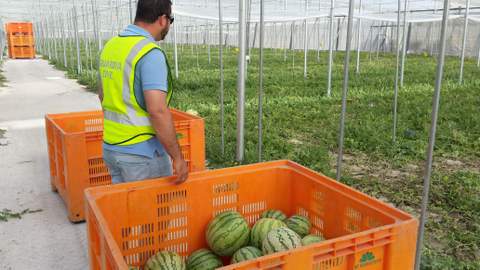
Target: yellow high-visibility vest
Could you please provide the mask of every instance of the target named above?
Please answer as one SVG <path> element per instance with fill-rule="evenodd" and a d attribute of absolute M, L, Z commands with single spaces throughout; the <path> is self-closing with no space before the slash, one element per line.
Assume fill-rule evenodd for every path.
<path fill-rule="evenodd" d="M 173 92 L 173 81 L 167 59 L 165 54 L 158 45 L 142 36 L 117 36 L 107 42 L 100 56 L 99 70 L 103 91 L 103 98 L 102 105 L 104 116 L 104 122 L 103 139 L 105 143 L 113 145 L 131 145 L 145 141 L 155 136 L 155 131 L 151 124 L 147 110 L 138 103 L 135 95 L 134 86 L 134 81 L 136 65 L 142 57 L 152 50 L 156 49 L 160 50 L 164 54 L 167 65 L 168 75 L 167 103 L 169 103 Z"/>

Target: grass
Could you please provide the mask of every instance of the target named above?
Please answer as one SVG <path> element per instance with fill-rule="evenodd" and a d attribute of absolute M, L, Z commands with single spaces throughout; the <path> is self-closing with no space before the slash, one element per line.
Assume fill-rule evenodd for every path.
<path fill-rule="evenodd" d="M 4 87 L 6 82 L 7 82 L 6 78 L 3 74 L 3 72 L 2 67 L 3 63 L 4 62 L 0 61 L 0 87 Z"/>
<path fill-rule="evenodd" d="M 380 54 L 380 59 L 363 52 L 361 56 L 361 74 L 355 74 L 353 56 L 348 97 L 345 137 L 345 158 L 342 182 L 418 216 L 421 201 L 425 153 L 428 142 L 436 59 L 423 55 L 411 55 L 407 57 L 404 87 L 399 91 L 397 141 L 392 144 L 392 107 L 395 66 L 395 56 L 388 53 Z M 459 61 L 457 57 L 447 57 L 441 99 L 436 141 L 434 171 L 432 178 L 428 221 L 423 252 L 422 269 L 480 269 L 480 94 L 480 71 L 472 60 L 466 60 L 464 85 L 458 84 Z M 339 119 L 343 62 L 343 53 L 336 53 L 331 97 L 326 97 L 327 52 L 321 52 L 319 62 L 314 51 L 309 52 L 308 77 L 303 79 L 303 51 L 288 52 L 286 62 L 281 50 L 265 50 L 264 88 L 265 94 L 263 123 L 264 131 L 263 160 L 290 159 L 334 177 Z M 209 165 L 216 168 L 235 165 L 236 121 L 236 50 L 227 47 L 225 54 L 225 156 L 220 153 L 220 124 L 218 50 L 212 46 L 211 63 L 209 63 L 206 48 L 181 46 L 179 56 L 180 77 L 176 84 L 173 106 L 185 111 L 189 109 L 197 110 L 206 122 L 206 146 Z M 253 50 L 249 67 L 246 94 L 245 143 L 245 163 L 257 162 L 258 84 L 258 50 Z M 80 82 L 94 89 L 97 77 L 91 72 L 79 76 Z M 169 58 L 173 55 L 171 46 L 165 46 Z"/>

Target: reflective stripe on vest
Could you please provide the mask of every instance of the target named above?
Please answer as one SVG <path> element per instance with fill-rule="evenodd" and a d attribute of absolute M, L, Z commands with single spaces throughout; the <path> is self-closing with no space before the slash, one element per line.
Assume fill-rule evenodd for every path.
<path fill-rule="evenodd" d="M 104 141 L 109 144 L 120 145 L 129 145 L 141 142 L 149 139 L 156 134 L 150 122 L 148 112 L 139 105 L 135 97 L 134 86 L 135 66 L 141 58 L 153 49 L 161 49 L 154 43 L 143 37 L 115 37 L 106 44 L 100 58 L 100 74 L 104 91 L 104 98 L 102 104 L 104 115 Z M 172 94 L 173 84 L 169 66 L 167 61 L 168 83 L 168 87 L 167 102 L 169 102 Z M 166 62 L 167 60 L 166 55 L 164 53 Z"/>

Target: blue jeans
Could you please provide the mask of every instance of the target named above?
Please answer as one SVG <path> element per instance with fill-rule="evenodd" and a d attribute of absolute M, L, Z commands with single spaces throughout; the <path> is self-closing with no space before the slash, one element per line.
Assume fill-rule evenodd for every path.
<path fill-rule="evenodd" d="M 162 155 L 155 151 L 155 156 L 152 158 L 145 156 L 123 153 L 104 149 L 103 153 L 103 157 L 106 164 L 112 177 L 112 183 L 114 184 L 137 181 L 153 178 L 163 177 L 172 175 L 172 164 L 170 158 L 167 153 L 163 152 Z"/>

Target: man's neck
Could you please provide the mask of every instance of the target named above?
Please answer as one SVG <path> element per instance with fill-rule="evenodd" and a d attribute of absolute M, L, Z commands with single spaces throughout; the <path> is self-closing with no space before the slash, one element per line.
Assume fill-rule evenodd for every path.
<path fill-rule="evenodd" d="M 143 29 L 149 33 L 150 33 L 151 36 L 154 36 L 154 34 L 152 29 L 150 25 L 150 24 L 142 22 L 134 22 L 134 26 L 135 25 Z"/>

